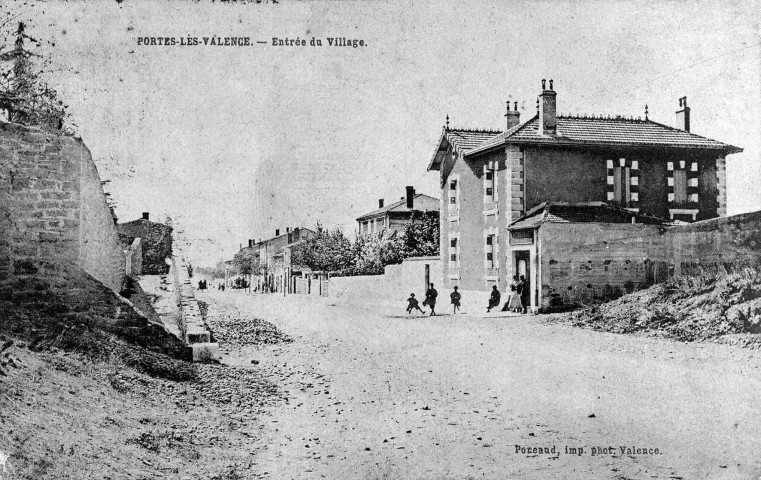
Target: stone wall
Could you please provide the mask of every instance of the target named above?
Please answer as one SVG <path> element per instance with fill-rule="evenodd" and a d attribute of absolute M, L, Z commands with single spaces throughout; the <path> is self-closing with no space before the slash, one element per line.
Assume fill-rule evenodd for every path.
<path fill-rule="evenodd" d="M 676 275 L 692 275 L 723 270 L 730 271 L 739 266 L 761 264 L 761 211 L 667 227 L 641 225 L 580 223 L 574 224 L 545 224 L 539 228 L 541 256 L 540 265 L 542 308 L 554 307 L 591 300 L 609 298 L 643 288 Z"/>
<path fill-rule="evenodd" d="M 539 241 L 541 253 L 539 271 L 541 290 L 532 294 L 541 293 L 540 308 L 547 308 L 587 301 L 616 297 L 648 286 L 666 277 L 669 268 L 664 256 L 670 240 L 661 232 L 661 226 L 593 223 L 549 223 L 539 227 Z"/>
<path fill-rule="evenodd" d="M 417 257 L 404 260 L 402 264 L 385 266 L 385 275 L 337 277 L 332 277 L 329 282 L 328 291 L 328 298 L 346 303 L 392 303 L 404 306 L 410 293 L 414 293 L 421 301 L 425 298 L 426 284 L 425 270 L 428 265 L 429 274 L 428 281 L 434 283 L 441 296 L 446 287 L 440 282 L 443 276 L 442 262 L 438 257 Z"/>
<path fill-rule="evenodd" d="M 0 123 L 0 280 L 45 271 L 47 275 L 54 275 L 58 264 L 66 262 L 76 263 L 96 279 L 113 290 L 119 290 L 124 276 L 125 258 L 105 198 L 97 171 L 89 151 L 79 139 L 47 133 L 40 130 L 7 123 Z"/>
<path fill-rule="evenodd" d="M 761 261 L 761 211 L 726 217 L 717 218 L 669 228 L 667 232 L 668 241 L 662 254 L 664 258 L 671 262 L 674 275 L 683 275 L 699 273 L 702 271 L 723 268 L 730 270 L 737 264 L 757 263 Z"/>

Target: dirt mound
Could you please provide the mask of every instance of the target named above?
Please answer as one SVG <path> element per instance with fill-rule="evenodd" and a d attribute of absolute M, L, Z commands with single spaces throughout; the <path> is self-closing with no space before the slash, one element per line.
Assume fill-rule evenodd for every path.
<path fill-rule="evenodd" d="M 278 329 L 274 324 L 261 319 L 242 315 L 239 311 L 215 303 L 214 313 L 205 317 L 207 324 L 216 338 L 224 348 L 235 348 L 247 345 L 260 346 L 293 342 L 292 338 Z M 199 301 L 199 306 L 203 312 L 209 312 L 208 304 Z"/>
<path fill-rule="evenodd" d="M 677 277 L 644 290 L 627 295 L 608 303 L 568 314 L 564 320 L 578 326 L 618 333 L 643 332 L 683 341 L 696 341 L 716 338 L 729 335 L 761 333 L 761 270 L 757 268 L 746 268 L 735 273 L 724 273 Z M 744 341 L 739 344 L 751 345 L 757 343 Z"/>

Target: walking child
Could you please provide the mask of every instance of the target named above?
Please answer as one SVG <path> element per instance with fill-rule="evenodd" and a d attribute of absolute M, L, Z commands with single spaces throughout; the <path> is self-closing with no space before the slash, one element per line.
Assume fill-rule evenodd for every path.
<path fill-rule="evenodd" d="M 450 294 L 451 302 L 453 306 L 453 312 L 455 315 L 460 307 L 461 294 L 458 291 L 458 287 L 454 285 L 454 291 Z"/>
<path fill-rule="evenodd" d="M 411 313 L 413 309 L 416 309 L 422 313 L 425 314 L 425 313 L 420 307 L 418 301 L 415 297 L 415 293 L 411 293 L 409 298 L 407 299 L 408 303 L 407 312 L 409 314 Z"/>

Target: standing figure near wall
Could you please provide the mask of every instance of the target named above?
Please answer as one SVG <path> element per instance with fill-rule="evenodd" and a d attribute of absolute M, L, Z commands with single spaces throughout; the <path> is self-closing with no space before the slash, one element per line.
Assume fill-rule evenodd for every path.
<path fill-rule="evenodd" d="M 454 286 L 454 291 L 450 294 L 451 302 L 453 306 L 453 314 L 456 314 L 458 309 L 460 308 L 460 305 L 461 295 L 458 291 L 458 286 Z"/>
<path fill-rule="evenodd" d="M 430 316 L 435 316 L 435 307 L 436 299 L 439 293 L 435 290 L 433 282 L 431 283 L 429 288 L 426 293 L 426 298 L 423 303 L 423 305 L 428 305 L 431 309 Z"/>
<path fill-rule="evenodd" d="M 487 309 L 488 314 L 491 310 L 499 305 L 501 299 L 501 295 L 496 285 L 494 285 L 491 293 Z"/>
<path fill-rule="evenodd" d="M 516 289 L 520 298 L 522 306 L 522 313 L 527 313 L 527 310 L 530 303 L 530 295 L 528 282 L 526 280 L 524 275 L 521 275 Z"/>

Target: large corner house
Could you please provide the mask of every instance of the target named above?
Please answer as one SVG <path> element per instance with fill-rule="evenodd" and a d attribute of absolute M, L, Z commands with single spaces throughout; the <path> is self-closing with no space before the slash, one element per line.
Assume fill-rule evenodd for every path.
<path fill-rule="evenodd" d="M 465 130 L 445 127 L 427 170 L 439 170 L 442 191 L 440 212 L 442 257 L 445 287 L 457 285 L 464 291 L 489 291 L 495 284 L 503 293 L 516 274 L 526 276 L 531 288 L 531 307 L 535 310 L 550 304 L 551 299 L 567 293 L 553 291 L 555 280 L 562 277 L 560 255 L 542 259 L 542 252 L 568 235 L 577 234 L 575 245 L 583 250 L 586 235 L 622 235 L 623 229 L 635 226 L 697 221 L 726 215 L 725 157 L 743 149 L 690 133 L 690 111 L 685 98 L 680 98 L 676 129 L 645 119 L 593 116 L 560 116 L 556 114 L 557 96 L 551 79 L 548 86 L 543 79 L 535 116 L 521 124 L 516 104 L 512 110 L 508 102 L 506 131 Z M 583 233 L 558 230 L 550 225 L 578 225 L 585 223 L 596 227 Z M 608 260 L 604 270 L 610 273 Z"/>

